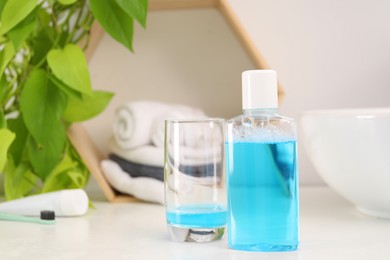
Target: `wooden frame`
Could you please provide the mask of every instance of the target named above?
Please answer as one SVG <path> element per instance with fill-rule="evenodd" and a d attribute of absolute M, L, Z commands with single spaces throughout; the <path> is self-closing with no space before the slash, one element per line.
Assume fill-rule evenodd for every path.
<path fill-rule="evenodd" d="M 221 12 L 253 62 L 258 69 L 268 69 L 269 67 L 265 60 L 258 49 L 252 41 L 229 4 L 227 0 L 149 0 L 149 11 L 182 9 L 187 8 L 215 8 Z M 100 161 L 104 159 L 103 156 L 94 144 L 81 124 L 73 124 L 68 131 L 68 135 L 72 143 L 77 150 L 89 169 L 92 175 L 107 198 L 111 202 L 134 202 L 138 200 L 128 195 L 121 194 L 112 188 L 104 176 L 100 166 Z M 86 51 L 87 60 L 91 58 L 104 34 L 104 30 L 96 23 L 92 26 L 92 32 L 89 47 Z M 283 100 L 284 94 L 283 88 L 278 82 L 278 89 L 279 101 Z"/>

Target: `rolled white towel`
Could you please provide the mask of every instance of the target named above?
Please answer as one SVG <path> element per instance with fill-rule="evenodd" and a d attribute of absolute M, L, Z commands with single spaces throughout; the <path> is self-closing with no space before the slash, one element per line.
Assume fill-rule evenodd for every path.
<path fill-rule="evenodd" d="M 137 102 L 130 102 L 120 106 L 117 110 L 113 128 L 114 138 L 119 147 L 126 149 L 131 149 L 140 146 L 150 144 L 151 140 L 150 136 L 153 122 L 160 114 L 169 109 L 169 106 L 163 103 L 151 101 L 139 101 Z"/>
<path fill-rule="evenodd" d="M 156 118 L 153 120 L 151 132 L 151 139 L 153 144 L 158 147 L 164 147 L 165 127 L 165 120 L 169 119 L 170 120 L 193 120 L 206 119 L 207 115 L 203 111 L 199 109 L 180 105 L 176 105 L 171 107 L 171 109 L 162 113 Z M 194 137 L 193 139 L 191 135 L 187 135 L 182 137 L 189 140 L 188 141 L 197 140 Z M 196 132 L 196 129 L 192 129 L 193 132 Z"/>
<path fill-rule="evenodd" d="M 110 160 L 103 160 L 101 163 L 102 170 L 108 181 L 114 188 L 123 193 L 133 195 L 133 196 L 142 200 L 162 204 L 164 204 L 164 182 L 151 178 L 144 177 L 140 177 L 132 178 L 130 175 L 123 171 L 117 163 Z"/>
<path fill-rule="evenodd" d="M 136 163 L 150 166 L 163 167 L 164 163 L 164 147 L 157 147 L 152 145 L 148 145 L 142 146 L 132 149 L 124 149 L 118 146 L 114 140 L 110 140 L 109 145 L 109 150 L 114 154 L 134 163 Z"/>

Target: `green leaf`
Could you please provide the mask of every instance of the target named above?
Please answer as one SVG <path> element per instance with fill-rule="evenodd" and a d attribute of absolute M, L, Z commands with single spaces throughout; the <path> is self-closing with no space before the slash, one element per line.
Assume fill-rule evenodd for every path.
<path fill-rule="evenodd" d="M 17 117 L 19 118 L 8 120 L 8 127 L 11 131 L 15 133 L 16 137 L 9 149 L 9 154 L 13 159 L 13 160 L 17 166 L 21 161 L 23 157 L 25 150 L 28 135 L 28 131 L 24 123 L 22 116 Z"/>
<path fill-rule="evenodd" d="M 6 198 L 7 200 L 11 200 L 21 198 L 28 194 L 35 186 L 36 180 L 37 182 L 37 178 L 31 170 L 31 166 L 27 163 L 22 163 L 15 167 L 14 163 L 10 160 L 6 168 L 5 181 L 4 185 Z"/>
<path fill-rule="evenodd" d="M 45 70 L 37 70 L 30 73 L 30 75 L 26 82 L 21 94 L 20 107 L 26 127 L 34 138 L 38 144 L 44 144 L 47 140 L 49 136 L 55 138 L 55 134 L 52 134 L 62 127 L 60 121 L 66 106 L 66 96 L 54 86 L 47 76 Z M 63 136 L 59 133 L 59 137 Z"/>
<path fill-rule="evenodd" d="M 58 2 L 64 5 L 70 5 L 78 1 L 76 0 L 58 0 Z"/>
<path fill-rule="evenodd" d="M 31 163 L 37 175 L 44 181 L 49 174 L 58 163 L 61 159 L 63 155 L 63 151 L 66 140 L 66 133 L 64 127 L 61 125 L 59 125 L 55 132 L 50 132 L 47 137 L 43 142 L 39 144 L 30 135 L 27 141 L 27 145 L 28 153 Z"/>
<path fill-rule="evenodd" d="M 68 98 L 68 103 L 63 116 L 67 122 L 75 122 L 84 121 L 93 117 L 97 115 L 103 111 L 113 96 L 113 93 L 102 91 L 94 91 L 91 96 L 83 96 L 83 100 L 72 98 Z"/>
<path fill-rule="evenodd" d="M 7 153 L 8 149 L 15 138 L 15 134 L 13 133 L 9 130 L 5 128 L 1 129 L 0 130 L 0 172 L 2 172 L 4 168 L 7 158 Z"/>
<path fill-rule="evenodd" d="M 7 42 L 4 47 L 0 52 L 0 79 L 2 78 L 4 71 L 8 64 L 14 56 L 15 54 L 15 50 L 13 45 L 12 42 Z"/>
<path fill-rule="evenodd" d="M 82 172 L 70 170 L 68 171 L 60 172 L 50 180 L 46 180 L 45 183 L 44 187 L 41 192 L 50 192 L 65 189 L 74 189 L 81 188 L 85 187 L 86 183 L 86 175 Z"/>
<path fill-rule="evenodd" d="M 26 39 L 32 32 L 34 30 L 35 24 L 35 23 L 39 9 L 40 8 L 35 8 L 35 10 L 28 15 L 25 19 L 11 30 L 9 31 L 8 35 L 10 39 L 13 43 L 15 50 L 18 50 Z"/>
<path fill-rule="evenodd" d="M 90 0 L 90 6 L 94 16 L 105 30 L 109 34 L 116 40 L 132 51 L 133 27 L 133 20 L 116 2 L 112 0 L 108 1 L 96 0 Z"/>
<path fill-rule="evenodd" d="M 82 100 L 82 94 L 79 92 L 75 90 L 74 90 L 58 79 L 53 75 L 52 74 L 48 74 L 50 81 L 60 89 L 63 93 L 69 97 L 75 98 L 81 100 Z"/>
<path fill-rule="evenodd" d="M 42 189 L 42 192 L 48 192 L 58 190 L 66 188 L 63 184 L 64 182 L 60 181 L 61 178 L 65 178 L 61 176 L 61 175 L 76 168 L 78 166 L 78 162 L 73 160 L 67 153 L 64 157 L 60 162 L 51 172 L 47 177 L 44 185 Z"/>
<path fill-rule="evenodd" d="M 59 164 L 54 168 L 47 178 L 42 189 L 42 192 L 49 192 L 63 189 L 76 188 L 80 188 L 84 187 L 87 183 L 89 175 L 89 172 L 82 163 L 80 158 L 74 155 L 73 147 L 69 146 L 68 147 L 66 154 Z"/>
<path fill-rule="evenodd" d="M 4 0 L 0 1 L 0 20 L 1 22 L 1 17 L 3 9 L 7 1 L 8 0 Z"/>
<path fill-rule="evenodd" d="M 38 0 L 9 0 L 11 1 L 7 1 L 3 8 L 3 10 L 1 18 L 0 35 L 2 35 L 6 33 L 27 17 L 35 8 L 37 6 Z"/>
<path fill-rule="evenodd" d="M 47 54 L 51 49 L 53 45 L 54 31 L 53 33 L 52 29 L 41 25 L 42 29 L 35 33 L 34 37 L 32 39 L 32 48 L 34 51 L 31 61 L 32 64 L 35 65 L 39 63 L 42 59 L 46 59 Z M 42 20 L 44 16 L 46 15 L 41 13 L 40 15 L 40 19 L 38 20 Z"/>
<path fill-rule="evenodd" d="M 55 49 L 50 51 L 47 56 L 47 60 L 50 68 L 53 72 L 56 77 L 70 87 L 75 90 L 85 94 L 90 95 L 92 91 L 90 78 L 87 64 L 86 59 L 83 52 L 79 46 L 72 44 L 67 44 L 64 49 Z"/>
<path fill-rule="evenodd" d="M 7 122 L 6 122 L 4 113 L 1 109 L 0 111 L 0 129 L 5 128 L 7 128 Z"/>
<path fill-rule="evenodd" d="M 116 0 L 117 4 L 131 17 L 138 21 L 145 29 L 146 26 L 146 21 L 148 5 L 148 1 L 146 0 Z"/>
<path fill-rule="evenodd" d="M 24 122 L 31 136 L 30 135 L 27 141 L 28 155 L 37 174 L 43 181 L 61 158 L 66 138 L 65 130 L 63 125 L 60 121 L 66 105 L 66 97 L 48 78 L 45 70 L 37 70 L 32 72 L 26 82 L 21 95 L 20 106 Z"/>
<path fill-rule="evenodd" d="M 85 184 L 85 177 L 83 173 L 84 172 L 78 171 L 68 171 L 67 174 L 71 181 L 75 187 L 76 188 L 82 188 Z"/>
<path fill-rule="evenodd" d="M 4 100 L 6 97 L 8 81 L 7 82 L 6 77 L 2 77 L 2 74 L 0 74 L 0 104 L 4 104 L 5 102 L 5 100 Z M 0 55 L 1 57 L 1 53 Z"/>

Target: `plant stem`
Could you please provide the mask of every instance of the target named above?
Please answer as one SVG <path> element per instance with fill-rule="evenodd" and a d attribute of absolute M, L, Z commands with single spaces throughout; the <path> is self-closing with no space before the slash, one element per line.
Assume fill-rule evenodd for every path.
<path fill-rule="evenodd" d="M 79 11 L 77 16 L 76 21 L 73 28 L 71 28 L 70 23 L 70 19 L 73 15 L 76 12 L 73 12 L 68 15 L 68 19 L 66 22 L 68 25 L 69 30 L 71 30 L 71 32 L 68 36 L 66 42 L 66 43 L 71 42 L 72 42 L 72 40 L 79 27 L 79 25 L 83 12 L 83 8 L 85 0 L 84 2 L 83 0 L 81 6 L 78 6 L 78 9 L 73 9 Z"/>

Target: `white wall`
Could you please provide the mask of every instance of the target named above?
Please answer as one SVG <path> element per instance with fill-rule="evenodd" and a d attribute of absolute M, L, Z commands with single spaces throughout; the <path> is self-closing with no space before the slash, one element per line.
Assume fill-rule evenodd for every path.
<path fill-rule="evenodd" d="M 390 106 L 390 0 L 329 0 L 325 1 L 301 0 L 275 0 L 271 1 L 259 0 L 228 0 L 232 7 L 236 10 L 237 14 L 259 49 L 272 68 L 277 70 L 279 78 L 286 91 L 286 97 L 280 112 L 297 119 L 301 111 L 315 109 L 355 107 L 369 107 Z M 317 183 L 321 181 L 313 168 L 306 155 L 302 145 L 300 145 L 300 167 L 301 183 Z"/>

